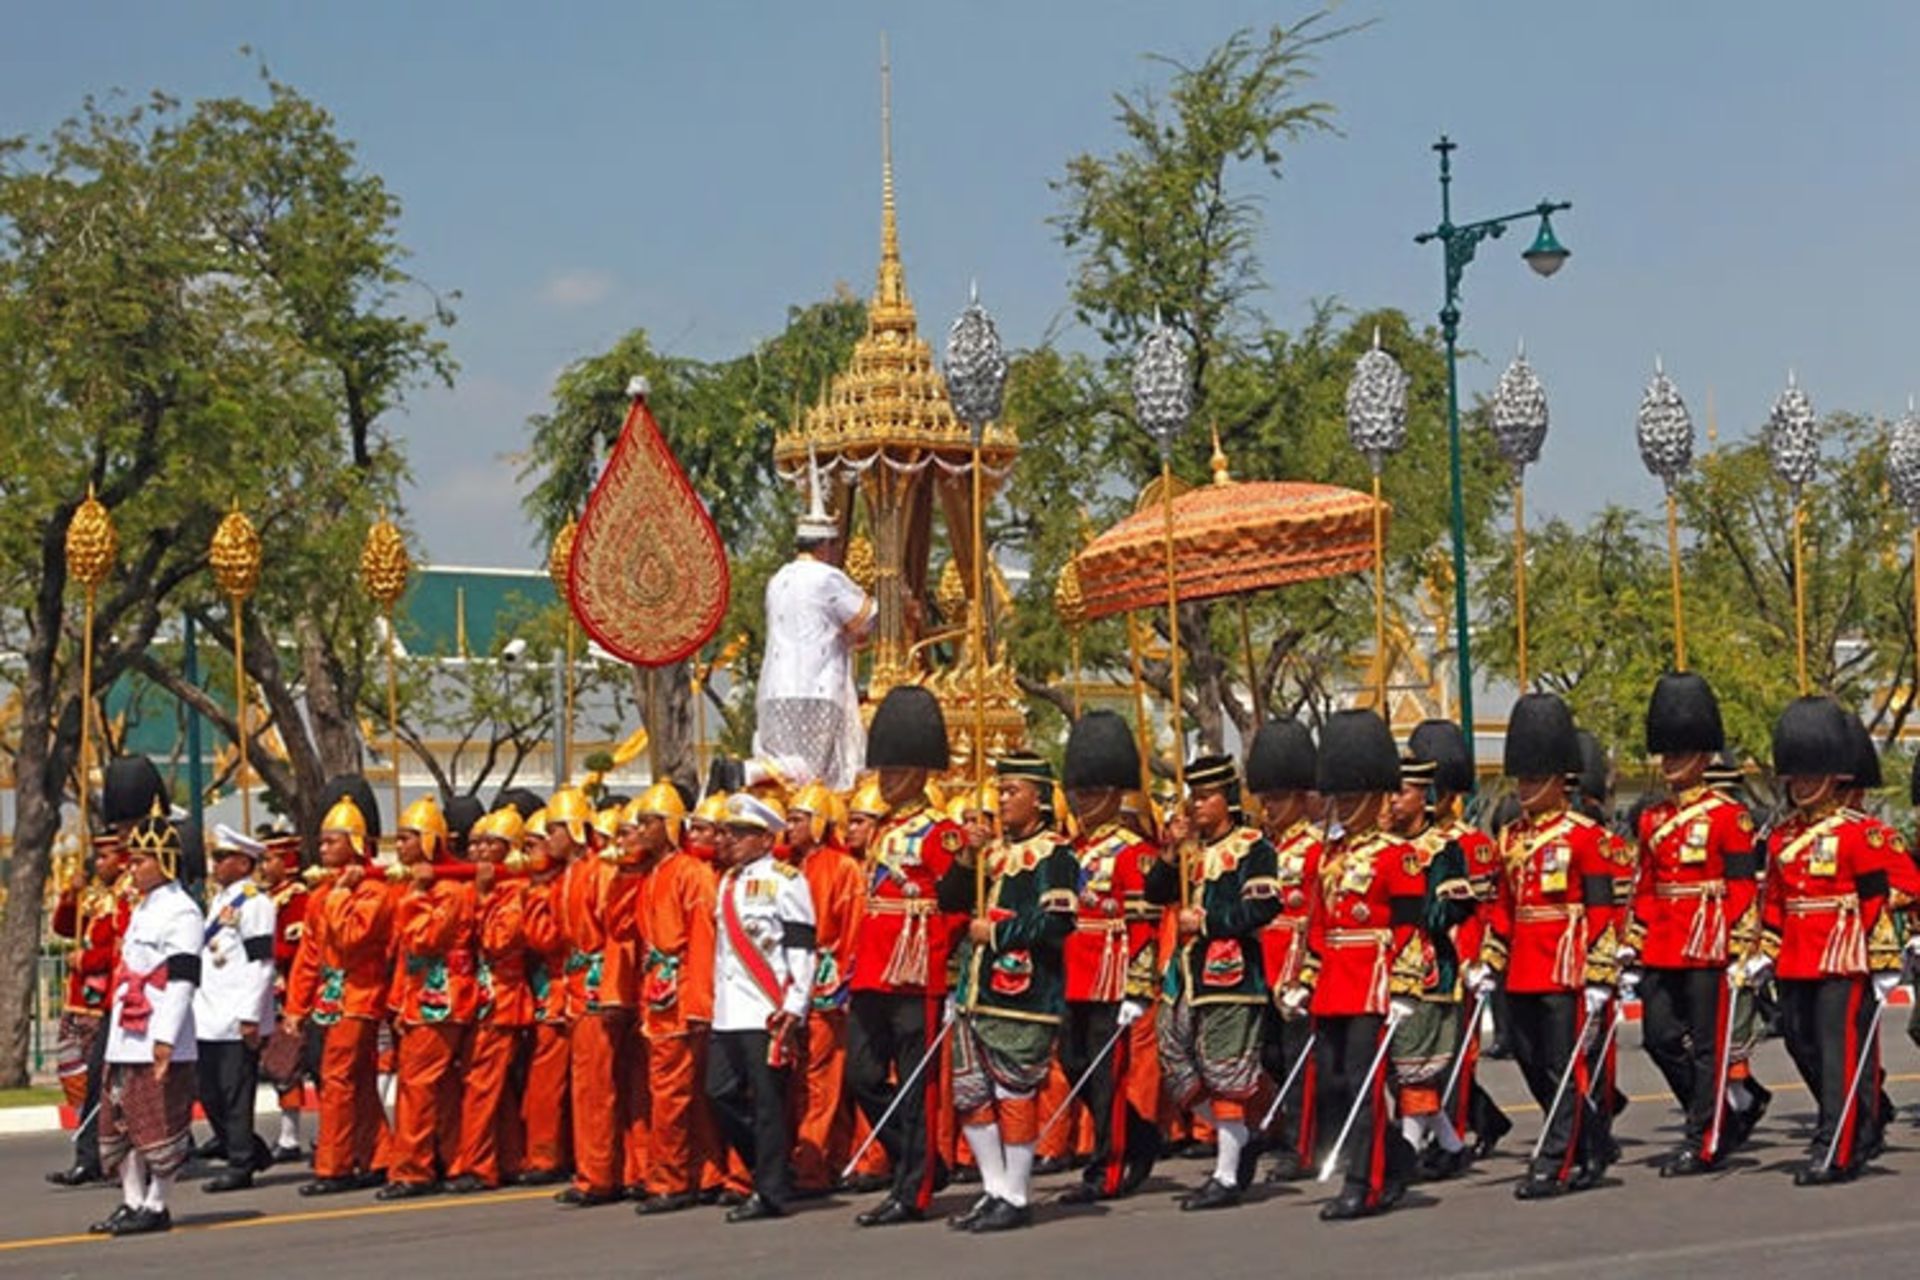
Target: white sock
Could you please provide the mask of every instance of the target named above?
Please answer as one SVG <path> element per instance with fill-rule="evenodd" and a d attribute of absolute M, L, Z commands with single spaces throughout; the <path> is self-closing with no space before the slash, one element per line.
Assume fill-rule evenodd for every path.
<path fill-rule="evenodd" d="M 145 1208 L 154 1211 L 164 1211 L 167 1207 L 167 1195 L 173 1181 L 172 1177 L 153 1176 L 149 1181 L 145 1196 Z"/>
<path fill-rule="evenodd" d="M 1238 1161 L 1247 1143 L 1249 1132 L 1247 1124 L 1241 1120 L 1217 1120 L 1215 1124 L 1218 1142 L 1214 1179 L 1226 1187 L 1237 1187 Z"/>
<path fill-rule="evenodd" d="M 1433 1131 L 1442 1149 L 1449 1154 L 1455 1153 L 1463 1149 L 1464 1143 L 1454 1129 L 1448 1116 L 1443 1111 L 1433 1115 Z"/>
<path fill-rule="evenodd" d="M 281 1147 L 295 1147 L 300 1145 L 299 1112 L 282 1110 L 280 1114 L 280 1124 L 277 1145 Z"/>
<path fill-rule="evenodd" d="M 997 1124 L 990 1122 L 985 1124 L 963 1126 L 963 1133 L 980 1172 L 983 1191 L 989 1196 L 1004 1197 L 1007 1169 L 1007 1156 L 1003 1146 Z"/>
<path fill-rule="evenodd" d="M 1403 1137 L 1417 1152 L 1423 1150 L 1430 1131 L 1422 1116 L 1410 1115 L 1402 1115 L 1400 1121 Z"/>
<path fill-rule="evenodd" d="M 138 1152 L 129 1150 L 123 1160 L 121 1174 L 124 1204 L 129 1208 L 139 1208 L 143 1205 L 146 1193 L 147 1175 L 146 1164 Z"/>
<path fill-rule="evenodd" d="M 1022 1207 L 1027 1204 L 1031 1175 L 1035 1157 L 1035 1143 L 1004 1143 L 1003 1147 L 1004 1169 L 1003 1188 L 1000 1198 L 1017 1207 Z"/>
<path fill-rule="evenodd" d="M 1754 1097 L 1744 1080 L 1733 1080 L 1728 1086 L 1728 1098 L 1734 1111 L 1744 1111 L 1754 1104 Z"/>

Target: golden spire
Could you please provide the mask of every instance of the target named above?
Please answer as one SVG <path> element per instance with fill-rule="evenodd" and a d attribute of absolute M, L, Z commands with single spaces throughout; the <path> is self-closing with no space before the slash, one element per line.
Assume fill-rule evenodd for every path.
<path fill-rule="evenodd" d="M 882 251 L 876 298 L 877 303 L 895 307 L 907 305 L 899 242 L 891 144 L 891 91 L 890 62 L 887 38 L 884 31 L 881 35 L 881 139 L 883 170 L 882 177 Z"/>

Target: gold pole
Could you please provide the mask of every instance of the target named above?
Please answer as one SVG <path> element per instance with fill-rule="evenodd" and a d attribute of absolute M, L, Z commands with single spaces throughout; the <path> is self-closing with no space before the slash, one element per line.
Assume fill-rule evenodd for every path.
<path fill-rule="evenodd" d="M 1082 649 L 1080 629 L 1076 627 L 1070 630 L 1070 657 L 1072 672 L 1071 680 L 1074 715 L 1076 720 L 1081 717 L 1083 709 L 1082 666 Z"/>
<path fill-rule="evenodd" d="M 86 586 L 83 622 L 83 659 L 80 740 L 80 771 L 77 790 L 82 859 L 91 845 L 91 831 L 89 821 L 89 794 L 91 767 L 91 724 L 93 717 L 92 687 L 93 627 L 97 588 L 90 583 Z"/>
<path fill-rule="evenodd" d="M 402 810 L 400 770 L 400 742 L 397 713 L 397 633 L 395 629 L 393 606 L 389 603 L 384 607 L 387 635 L 387 692 L 390 746 L 393 773 L 392 790 L 395 819 Z"/>
<path fill-rule="evenodd" d="M 572 758 L 574 746 L 575 693 L 575 660 L 577 623 L 569 605 L 565 649 L 564 708 L 564 739 L 566 759 L 562 762 L 565 774 L 570 780 L 572 776 Z"/>
<path fill-rule="evenodd" d="M 1128 611 L 1126 618 L 1130 657 L 1132 689 L 1136 715 L 1136 737 L 1140 762 L 1140 783 L 1143 796 L 1151 799 L 1151 739 L 1147 695 L 1143 672 L 1142 645 L 1137 614 Z"/>
<path fill-rule="evenodd" d="M 247 689 L 244 662 L 244 647 L 243 600 L 236 595 L 231 601 L 234 648 L 236 695 L 236 742 L 238 749 L 238 784 L 242 805 L 242 830 L 251 837 L 252 831 L 249 780 L 249 759 L 247 713 Z"/>
<path fill-rule="evenodd" d="M 1181 681 L 1182 655 L 1179 627 L 1177 582 L 1175 577 L 1173 491 L 1170 447 L 1162 445 L 1161 492 L 1164 521 L 1164 551 L 1169 639 L 1170 721 L 1174 751 L 1175 806 L 1185 803 L 1184 760 L 1184 706 Z M 1181 905 L 1184 910 L 1191 903 L 1191 840 L 1183 843 L 1181 851 Z"/>
<path fill-rule="evenodd" d="M 1524 480 L 1516 473 L 1514 492 L 1514 560 L 1516 587 L 1517 663 L 1520 692 L 1525 693 L 1528 686 L 1528 640 L 1527 625 L 1524 498 Z"/>
<path fill-rule="evenodd" d="M 973 676 L 973 746 L 974 804 L 983 806 L 986 781 L 985 673 L 987 660 L 984 579 L 984 551 L 982 431 L 976 430 L 972 451 L 971 500 L 972 575 L 973 601 L 972 609 L 974 661 Z M 975 860 L 975 916 L 986 918 L 986 858 L 983 851 Z"/>
<path fill-rule="evenodd" d="M 1794 597 L 1798 681 L 1800 693 L 1804 696 L 1809 692 L 1807 661 L 1803 537 L 1803 507 L 1796 493 L 1793 514 Z"/>
<path fill-rule="evenodd" d="M 1915 524 L 1912 537 L 1912 565 L 1913 575 L 1916 675 L 1916 690 L 1920 692 L 1920 524 Z"/>
<path fill-rule="evenodd" d="M 1674 623 L 1674 644 L 1676 671 L 1687 670 L 1687 659 L 1682 590 L 1682 580 L 1677 517 L 1677 501 L 1669 488 L 1666 501 L 1668 544 L 1670 564 L 1671 588 Z"/>
<path fill-rule="evenodd" d="M 1387 697 L 1388 675 L 1388 660 L 1386 646 L 1384 548 L 1384 514 L 1380 471 L 1376 467 L 1372 475 L 1375 623 L 1375 678 L 1377 707 L 1383 720 L 1391 724 Z"/>
<path fill-rule="evenodd" d="M 1246 596 L 1236 596 L 1236 602 L 1249 689 L 1249 702 L 1252 715 L 1256 726 L 1264 720 L 1263 707 L 1264 700 L 1259 680 L 1259 671 L 1251 638 L 1250 617 Z"/>
<path fill-rule="evenodd" d="M 703 676 L 696 665 L 690 683 L 691 693 L 695 709 L 695 732 L 696 774 L 695 787 L 697 792 L 703 785 L 706 772 L 707 743 L 706 728 L 705 697 L 704 692 L 707 676 Z M 708 676 L 712 672 L 709 665 Z"/>

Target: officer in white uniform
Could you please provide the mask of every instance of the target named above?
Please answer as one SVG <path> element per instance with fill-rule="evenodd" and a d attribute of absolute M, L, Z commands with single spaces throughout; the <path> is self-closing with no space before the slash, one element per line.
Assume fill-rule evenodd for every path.
<path fill-rule="evenodd" d="M 253 876 L 265 845 L 222 824 L 215 829 L 212 870 L 215 891 L 203 932 L 200 985 L 194 999 L 194 1018 L 199 1040 L 199 1100 L 229 1167 L 203 1184 L 207 1192 L 224 1192 L 252 1186 L 254 1173 L 269 1166 L 272 1157 L 254 1132 L 254 1111 L 263 1028 L 273 1028 L 274 941 L 277 911 L 271 896 L 261 889 Z"/>
<path fill-rule="evenodd" d="M 785 829 L 785 816 L 777 804 L 743 792 L 728 799 L 720 851 L 725 870 L 718 885 L 712 1034 L 707 1065 L 707 1092 L 725 1139 L 753 1171 L 754 1190 L 748 1200 L 728 1212 L 729 1223 L 783 1216 L 791 1193 L 787 1104 L 789 1074 L 796 1047 L 805 1044 L 805 1023 L 815 965 L 815 912 L 807 882 L 799 870 L 773 857 L 774 838 Z"/>

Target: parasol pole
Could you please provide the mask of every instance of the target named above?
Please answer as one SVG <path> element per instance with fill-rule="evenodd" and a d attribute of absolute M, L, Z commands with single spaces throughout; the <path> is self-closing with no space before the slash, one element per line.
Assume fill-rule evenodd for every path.
<path fill-rule="evenodd" d="M 252 831 L 250 798 L 247 683 L 244 652 L 244 601 L 237 596 L 232 599 L 231 611 L 233 628 L 236 698 L 236 743 L 238 750 L 237 783 L 242 805 L 242 830 L 250 835 Z"/>
<path fill-rule="evenodd" d="M 398 648 L 393 605 L 387 602 L 383 609 L 387 639 L 386 654 L 387 713 L 389 725 L 389 747 L 393 770 L 392 791 L 394 810 L 396 814 L 402 811 L 400 744 L 398 725 L 397 668 Z"/>
<path fill-rule="evenodd" d="M 1256 726 L 1264 720 L 1263 705 L 1264 701 L 1251 634 L 1249 606 L 1244 594 L 1236 597 L 1236 601 L 1244 659 L 1247 670 L 1250 706 Z"/>
<path fill-rule="evenodd" d="M 1372 534 L 1375 631 L 1375 697 L 1382 719 L 1392 725 L 1387 701 L 1388 661 L 1386 642 L 1386 606 L 1384 556 L 1384 511 L 1381 469 L 1376 461 L 1372 473 Z"/>
<path fill-rule="evenodd" d="M 1151 798 L 1151 741 L 1147 692 L 1144 679 L 1141 638 L 1137 614 L 1129 610 L 1126 616 L 1135 717 L 1135 728 L 1140 764 L 1140 786 L 1144 797 Z"/>
<path fill-rule="evenodd" d="M 1895 498 L 1913 523 L 1910 548 L 1913 597 L 1915 688 L 1920 691 L 1920 415 L 1916 411 L 1914 399 L 1910 395 L 1905 414 L 1893 428 L 1887 451 L 1886 467 L 1889 484 Z"/>
<path fill-rule="evenodd" d="M 1184 708 L 1181 677 L 1182 655 L 1178 613 L 1178 599 L 1174 550 L 1174 523 L 1170 434 L 1161 436 L 1161 495 L 1164 520 L 1164 562 L 1167 593 L 1167 614 L 1169 645 L 1170 722 L 1174 748 L 1173 765 L 1177 805 L 1185 799 L 1184 760 Z M 1180 853 L 1181 906 L 1183 910 L 1191 906 L 1191 862 L 1192 844 L 1191 840 L 1182 842 Z"/>
<path fill-rule="evenodd" d="M 563 693 L 563 741 L 567 759 L 561 762 L 561 773 L 568 778 L 572 777 L 571 758 L 574 740 L 575 696 L 575 663 L 577 639 L 577 622 L 571 606 L 570 595 L 571 559 L 578 532 L 578 520 L 570 514 L 567 520 L 556 534 L 550 548 L 548 570 L 561 604 L 566 607 L 565 662 Z M 649 724 L 650 737 L 653 733 L 653 725 Z"/>
<path fill-rule="evenodd" d="M 1526 587 L 1526 558 L 1523 473 L 1516 468 L 1514 487 L 1514 555 L 1518 683 L 1523 694 L 1528 686 L 1528 643 Z"/>
<path fill-rule="evenodd" d="M 976 804 L 985 804 L 987 732 L 986 723 L 987 612 L 984 521 L 984 437 L 987 426 L 1000 416 L 1008 365 L 992 318 L 978 302 L 977 286 L 970 290 L 970 302 L 951 325 L 946 352 L 948 393 L 957 417 L 969 427 L 971 452 L 971 542 L 973 679 L 973 775 Z M 987 910 L 986 857 L 977 856 L 974 865 L 976 917 L 985 919 Z"/>
<path fill-rule="evenodd" d="M 236 501 L 217 527 L 209 551 L 209 561 L 219 586 L 229 600 L 233 641 L 235 673 L 235 740 L 238 751 L 237 788 L 241 796 L 243 830 L 251 834 L 250 771 L 248 715 L 249 703 L 244 651 L 244 605 L 257 586 L 261 562 L 261 543 L 254 527 Z"/>
<path fill-rule="evenodd" d="M 1655 373 L 1643 396 L 1636 423 L 1637 441 L 1642 460 L 1647 469 L 1662 480 L 1666 498 L 1666 517 L 1673 618 L 1674 670 L 1687 670 L 1684 606 L 1676 486 L 1679 479 L 1691 466 L 1694 445 L 1692 419 L 1672 379 L 1665 374 L 1662 359 L 1656 355 Z M 1709 434 L 1711 440 L 1711 397 L 1709 393 Z"/>
<path fill-rule="evenodd" d="M 1792 532 L 1793 536 L 1794 596 L 1797 672 L 1800 695 L 1805 696 L 1809 690 L 1806 636 L 1803 526 L 1804 520 L 1804 507 L 1796 486 L 1793 502 Z"/>
<path fill-rule="evenodd" d="M 65 559 L 68 575 L 84 587 L 79 757 L 79 774 L 76 788 L 82 857 L 90 844 L 89 794 L 92 764 L 93 676 L 93 637 L 98 588 L 111 572 L 117 549 L 117 531 L 109 511 L 97 498 L 90 482 L 85 498 L 73 514 L 65 536 Z"/>
<path fill-rule="evenodd" d="M 411 566 L 402 535 L 383 509 L 379 517 L 370 528 L 362 548 L 360 567 L 363 587 L 380 608 L 385 622 L 386 636 L 388 737 L 393 770 L 392 795 L 396 814 L 401 810 L 400 744 L 397 709 L 397 671 L 398 643 L 395 622 L 395 606 L 405 590 Z"/>
<path fill-rule="evenodd" d="M 1371 346 L 1356 362 L 1345 393 L 1344 406 L 1350 443 L 1368 459 L 1372 481 L 1372 538 L 1375 615 L 1375 694 L 1381 718 L 1392 725 L 1387 703 L 1388 661 L 1386 642 L 1385 519 L 1382 480 L 1385 459 L 1403 447 L 1407 438 L 1407 391 L 1409 378 L 1392 356 L 1382 348 L 1380 331 L 1375 327 Z"/>
<path fill-rule="evenodd" d="M 1684 623 L 1681 564 L 1678 529 L 1677 500 L 1670 487 L 1666 495 L 1666 513 L 1672 601 L 1675 666 L 1676 671 L 1685 671 L 1687 667 L 1686 642 Z"/>
<path fill-rule="evenodd" d="M 1514 550 L 1516 649 L 1516 671 L 1519 689 L 1524 693 L 1529 683 L 1528 612 L 1527 608 L 1524 476 L 1526 467 L 1538 459 L 1549 425 L 1549 410 L 1544 387 L 1526 359 L 1522 342 L 1514 358 L 1500 377 L 1489 410 L 1489 426 L 1498 450 L 1512 468 L 1514 512 Z"/>

